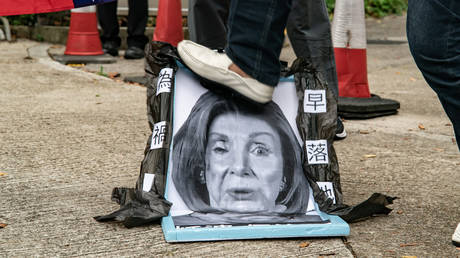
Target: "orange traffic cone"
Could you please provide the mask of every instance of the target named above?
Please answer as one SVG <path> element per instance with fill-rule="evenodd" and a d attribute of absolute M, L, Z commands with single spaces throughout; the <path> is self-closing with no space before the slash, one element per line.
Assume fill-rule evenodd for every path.
<path fill-rule="evenodd" d="M 98 30 L 97 27 L 96 6 L 93 6 L 77 8 L 71 10 L 71 18 L 66 47 L 64 55 L 52 55 L 53 59 L 64 64 L 70 64 L 75 63 L 79 64 L 84 63 L 112 63 L 117 62 L 115 58 L 103 52 Z"/>
<path fill-rule="evenodd" d="M 153 38 L 154 41 L 160 41 L 169 43 L 174 46 L 177 46 L 178 43 L 183 40 L 182 18 L 181 5 L 180 0 L 159 0 L 158 14 L 157 16 L 156 25 Z"/>
<path fill-rule="evenodd" d="M 367 44 L 365 23 L 364 0 L 336 0 L 332 28 L 332 34 L 337 73 L 339 90 L 339 95 L 338 112 L 340 116 L 347 118 L 368 118 L 385 115 L 395 114 L 400 106 L 398 102 L 392 100 L 384 99 L 370 93 L 367 75 L 367 55 L 366 50 Z"/>
<path fill-rule="evenodd" d="M 100 55 L 104 54 L 98 32 L 97 26 L 96 7 L 94 6 L 87 7 L 83 7 L 74 9 L 71 10 L 71 16 L 70 27 L 67 40 L 66 49 L 64 53 L 66 55 Z"/>

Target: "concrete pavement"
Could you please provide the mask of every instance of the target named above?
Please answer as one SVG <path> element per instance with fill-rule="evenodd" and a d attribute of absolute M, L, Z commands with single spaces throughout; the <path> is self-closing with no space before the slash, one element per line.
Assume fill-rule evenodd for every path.
<path fill-rule="evenodd" d="M 35 256 L 265 256 L 398 257 L 405 256 L 432 257 L 458 257 L 460 253 L 449 241 L 456 225 L 460 220 L 460 186 L 458 174 L 460 170 L 460 154 L 453 140 L 452 128 L 435 95 L 426 84 L 411 57 L 404 36 L 404 17 L 393 16 L 380 20 L 367 19 L 368 38 L 373 44 L 368 44 L 368 73 L 371 92 L 402 102 L 398 115 L 366 120 L 345 120 L 348 138 L 335 144 L 339 161 L 345 204 L 355 204 L 364 200 L 374 192 L 380 192 L 399 197 L 391 207 L 395 210 L 389 215 L 351 224 L 351 235 L 345 238 L 260 240 L 172 244 L 165 244 L 160 226 L 156 225 L 127 229 L 117 223 L 97 223 L 91 217 L 116 210 L 118 206 L 109 200 L 112 187 L 121 186 L 134 187 L 149 132 L 146 117 L 145 88 L 137 85 L 122 83 L 123 76 L 143 75 L 143 61 L 119 59 L 118 63 L 103 65 L 104 73 L 121 72 L 120 80 L 114 80 L 98 75 L 101 65 L 90 65 L 80 68 L 73 68 L 56 63 L 47 56 L 46 51 L 61 51 L 63 46 L 52 46 L 24 40 L 13 43 L 0 42 L 0 223 L 8 224 L 0 230 L 0 257 Z M 282 55 L 292 61 L 292 51 L 287 47 Z M 310 242 L 309 247 L 299 247 L 304 242 Z M 365 158 L 372 153 L 375 158 Z"/>

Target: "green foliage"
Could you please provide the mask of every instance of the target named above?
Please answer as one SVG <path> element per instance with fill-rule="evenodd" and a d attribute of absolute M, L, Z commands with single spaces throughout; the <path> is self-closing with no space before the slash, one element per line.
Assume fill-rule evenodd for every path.
<path fill-rule="evenodd" d="M 370 16 L 378 18 L 388 15 L 393 14 L 401 15 L 400 14 L 407 9 L 408 0 L 364 0 L 366 16 Z M 326 4 L 329 12 L 329 14 L 333 14 L 335 5 L 335 0 L 326 0 Z M 348 1 L 350 0 L 343 0 Z"/>
<path fill-rule="evenodd" d="M 385 16 L 389 14 L 396 14 L 400 15 L 404 11 L 407 9 L 407 0 L 365 0 L 365 10 L 367 15 L 379 18 Z"/>
<path fill-rule="evenodd" d="M 11 25 L 23 25 L 27 26 L 44 25 L 65 26 L 69 26 L 70 22 L 70 11 L 62 11 L 60 12 L 43 13 L 37 14 L 18 15 L 12 16 L 8 16 L 7 19 Z"/>
<path fill-rule="evenodd" d="M 33 14 L 29 14 L 27 15 L 22 15 L 8 16 L 7 18 L 10 24 L 13 25 L 22 25 L 31 26 L 35 25 L 35 24 L 37 20 L 37 15 Z"/>
<path fill-rule="evenodd" d="M 335 0 L 326 0 L 326 4 L 328 11 L 329 14 L 332 15 L 334 10 L 335 4 Z"/>
<path fill-rule="evenodd" d="M 103 66 L 100 66 L 100 71 L 95 74 L 97 74 L 101 76 L 109 77 L 108 76 L 108 74 L 104 72 L 104 70 Z"/>
<path fill-rule="evenodd" d="M 43 42 L 44 41 L 44 37 L 40 34 L 38 32 L 35 36 L 35 40 L 40 41 L 38 42 Z"/>

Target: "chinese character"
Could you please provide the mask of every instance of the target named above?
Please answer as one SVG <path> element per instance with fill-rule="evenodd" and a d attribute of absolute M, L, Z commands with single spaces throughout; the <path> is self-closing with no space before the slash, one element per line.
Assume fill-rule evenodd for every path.
<path fill-rule="evenodd" d="M 164 68 L 160 71 L 157 84 L 157 95 L 163 92 L 170 92 L 172 81 L 173 69 L 169 68 Z"/>
<path fill-rule="evenodd" d="M 307 152 L 308 163 L 311 164 L 328 164 L 328 160 L 327 141 L 325 140 L 319 140 L 315 141 L 308 141 L 306 142 Z"/>
<path fill-rule="evenodd" d="M 333 191 L 333 186 L 332 182 L 317 182 L 317 183 L 320 188 L 327 196 L 329 198 L 333 200 L 333 203 L 335 203 L 335 195 Z"/>
<path fill-rule="evenodd" d="M 320 189 L 329 197 L 332 196 L 332 189 L 329 189 L 327 185 L 324 185 L 324 187 Z"/>
<path fill-rule="evenodd" d="M 166 134 L 166 122 L 164 121 L 162 122 L 156 123 L 153 130 L 152 135 L 151 149 L 163 148 L 163 144 L 165 140 Z"/>
<path fill-rule="evenodd" d="M 325 90 L 305 90 L 304 105 L 304 112 L 309 113 L 322 113 L 326 112 L 326 103 Z"/>

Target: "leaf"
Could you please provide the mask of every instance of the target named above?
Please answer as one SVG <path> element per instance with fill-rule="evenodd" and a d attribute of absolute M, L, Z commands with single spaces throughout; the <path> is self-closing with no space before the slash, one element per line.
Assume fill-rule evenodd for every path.
<path fill-rule="evenodd" d="M 109 78 L 113 79 L 120 76 L 120 73 L 116 72 L 109 72 L 108 75 Z"/>
<path fill-rule="evenodd" d="M 86 65 L 83 63 L 81 64 L 67 64 L 67 66 L 79 68 L 77 67 L 83 67 Z"/>
<path fill-rule="evenodd" d="M 302 248 L 308 247 L 310 244 L 310 242 L 303 242 L 299 244 L 299 247 Z"/>
<path fill-rule="evenodd" d="M 0 223 L 0 228 L 4 228 L 8 225 L 7 224 L 3 223 Z"/>
<path fill-rule="evenodd" d="M 6 176 L 8 174 L 6 173 L 0 172 L 0 176 Z"/>
<path fill-rule="evenodd" d="M 359 130 L 359 133 L 362 134 L 368 134 L 371 133 L 367 130 Z"/>
<path fill-rule="evenodd" d="M 413 77 L 410 77 L 411 82 L 412 81 L 416 81 L 417 80 Z"/>
<path fill-rule="evenodd" d="M 362 157 L 367 158 L 374 158 L 378 156 L 374 154 L 373 154 L 367 154 Z"/>
<path fill-rule="evenodd" d="M 417 246 L 417 243 L 408 243 L 406 244 L 400 244 L 400 247 Z"/>
<path fill-rule="evenodd" d="M 398 209 L 397 214 L 403 214 L 403 211 L 399 210 Z"/>
<path fill-rule="evenodd" d="M 425 128 L 423 124 L 419 124 L 418 127 L 420 130 L 425 130 Z"/>

